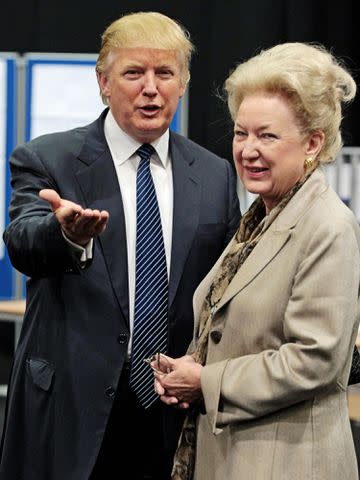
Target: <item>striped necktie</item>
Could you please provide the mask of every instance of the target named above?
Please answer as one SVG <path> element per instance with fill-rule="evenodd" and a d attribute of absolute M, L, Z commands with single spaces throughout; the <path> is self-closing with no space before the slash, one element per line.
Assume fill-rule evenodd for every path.
<path fill-rule="evenodd" d="M 135 300 L 131 363 L 130 386 L 135 393 L 141 405 L 145 408 L 151 406 L 158 397 L 154 390 L 154 380 L 153 373 L 149 365 L 144 362 L 144 358 L 150 357 L 157 352 L 165 353 L 167 346 L 167 321 L 168 281 L 166 261 L 161 222 L 160 213 L 153 181 L 150 170 L 150 158 L 155 149 L 149 144 L 144 144 L 136 151 L 141 159 L 137 170 L 136 193 L 137 226 L 136 239 L 135 286 Z"/>

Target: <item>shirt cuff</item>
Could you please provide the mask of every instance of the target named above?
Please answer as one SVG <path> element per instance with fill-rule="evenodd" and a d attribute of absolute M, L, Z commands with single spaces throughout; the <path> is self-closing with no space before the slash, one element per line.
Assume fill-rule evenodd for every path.
<path fill-rule="evenodd" d="M 67 237 L 63 231 L 62 230 L 62 234 L 65 240 L 69 246 L 80 262 L 81 266 L 85 266 L 86 262 L 92 259 L 93 241 L 93 239 L 90 239 L 90 240 L 84 247 L 77 244 L 73 242 Z"/>

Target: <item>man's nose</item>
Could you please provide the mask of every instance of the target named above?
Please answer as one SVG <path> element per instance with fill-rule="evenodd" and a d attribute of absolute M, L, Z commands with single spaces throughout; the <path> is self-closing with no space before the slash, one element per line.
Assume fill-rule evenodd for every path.
<path fill-rule="evenodd" d="M 148 73 L 147 71 L 144 77 L 144 94 L 149 95 L 156 95 L 157 93 L 157 85 L 156 76 L 154 72 L 149 71 Z"/>

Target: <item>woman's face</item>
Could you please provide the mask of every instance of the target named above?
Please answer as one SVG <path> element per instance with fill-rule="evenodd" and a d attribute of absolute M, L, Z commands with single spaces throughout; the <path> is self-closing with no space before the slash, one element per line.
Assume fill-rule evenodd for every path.
<path fill-rule="evenodd" d="M 304 159 L 310 155 L 311 147 L 311 140 L 303 140 L 289 101 L 281 95 L 259 92 L 246 96 L 240 105 L 235 123 L 233 146 L 233 153 L 236 169 L 241 180 L 247 190 L 261 196 L 265 204 L 267 213 L 278 204 L 281 199 L 305 174 Z"/>

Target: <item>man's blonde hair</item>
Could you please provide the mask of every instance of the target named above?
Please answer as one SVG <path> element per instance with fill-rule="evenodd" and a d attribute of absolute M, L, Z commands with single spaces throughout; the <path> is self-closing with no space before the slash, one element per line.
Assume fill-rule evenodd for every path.
<path fill-rule="evenodd" d="M 96 66 L 97 73 L 106 73 L 109 66 L 109 58 L 110 54 L 120 48 L 156 48 L 176 51 L 179 55 L 181 66 L 181 78 L 184 88 L 190 79 L 189 68 L 192 54 L 195 49 L 191 41 L 189 32 L 177 22 L 163 14 L 156 12 L 138 12 L 126 15 L 119 18 L 109 25 L 102 35 L 102 42 Z M 104 103 L 106 103 L 106 99 L 102 96 Z"/>

